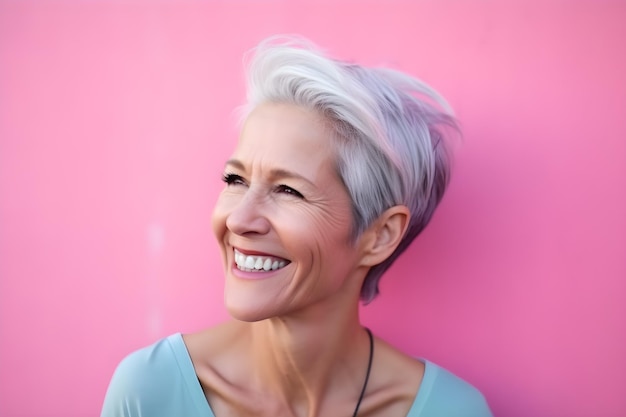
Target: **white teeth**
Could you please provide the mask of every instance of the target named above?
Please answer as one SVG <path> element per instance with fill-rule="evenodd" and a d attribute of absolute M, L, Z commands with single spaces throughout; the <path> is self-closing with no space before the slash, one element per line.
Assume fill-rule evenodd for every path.
<path fill-rule="evenodd" d="M 258 270 L 263 268 L 263 264 L 264 264 L 262 257 L 258 257 L 257 256 L 256 261 L 254 264 L 254 269 L 256 269 Z"/>
<path fill-rule="evenodd" d="M 234 258 L 238 269 L 248 271 L 266 271 L 280 269 L 287 265 L 287 261 L 268 256 L 248 256 L 234 249 Z"/>

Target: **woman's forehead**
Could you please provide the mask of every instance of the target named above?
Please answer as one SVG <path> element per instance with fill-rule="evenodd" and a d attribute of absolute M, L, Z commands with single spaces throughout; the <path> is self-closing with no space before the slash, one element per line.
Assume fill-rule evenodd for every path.
<path fill-rule="evenodd" d="M 310 156 L 320 152 L 327 152 L 331 144 L 331 135 L 327 123 L 318 113 L 294 105 L 267 103 L 257 107 L 249 114 L 242 127 L 238 142 L 237 148 L 249 148 L 263 147 L 267 149 L 288 149 L 295 151 L 307 152 Z"/>

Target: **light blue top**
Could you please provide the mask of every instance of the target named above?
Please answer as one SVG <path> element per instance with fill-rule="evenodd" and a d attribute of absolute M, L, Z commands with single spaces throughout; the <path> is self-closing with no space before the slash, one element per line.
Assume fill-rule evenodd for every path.
<path fill-rule="evenodd" d="M 100 416 L 107 417 L 215 417 L 207 401 L 194 369 L 192 362 L 180 333 L 176 333 L 129 355 L 118 366 L 111 380 Z M 483 396 L 476 388 L 442 368 L 425 360 L 425 371 L 420 388 L 407 417 L 493 417 Z"/>

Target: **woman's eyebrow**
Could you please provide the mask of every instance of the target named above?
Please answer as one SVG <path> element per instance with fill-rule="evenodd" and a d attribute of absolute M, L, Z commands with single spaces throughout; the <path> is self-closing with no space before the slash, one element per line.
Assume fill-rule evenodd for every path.
<path fill-rule="evenodd" d="M 231 166 L 242 171 L 245 171 L 245 167 L 243 163 L 240 161 L 236 159 L 230 159 L 226 161 L 225 166 Z"/>
<path fill-rule="evenodd" d="M 292 179 L 301 180 L 309 184 L 314 187 L 316 187 L 315 183 L 309 179 L 295 172 L 280 168 L 275 168 L 270 170 L 270 177 L 272 180 L 285 179 Z M 236 159 L 229 159 L 225 165 L 227 166 L 229 165 L 237 169 L 246 172 L 246 167 L 240 160 Z"/>

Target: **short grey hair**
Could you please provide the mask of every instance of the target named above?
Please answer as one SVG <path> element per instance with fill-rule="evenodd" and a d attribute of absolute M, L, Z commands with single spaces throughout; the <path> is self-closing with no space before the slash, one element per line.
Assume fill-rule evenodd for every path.
<path fill-rule="evenodd" d="M 337 152 L 336 169 L 352 200 L 353 222 L 353 236 L 356 240 L 385 210 L 397 205 L 405 205 L 410 211 L 409 226 L 399 245 L 389 258 L 369 270 L 361 290 L 361 299 L 367 304 L 379 293 L 378 284 L 382 275 L 427 225 L 447 186 L 450 172 L 448 132 L 458 132 L 458 126 L 446 101 L 433 89 L 422 81 L 392 69 L 367 67 L 331 59 L 306 39 L 291 37 L 271 37 L 260 43 L 250 56 L 247 74 L 247 104 L 242 108 L 244 117 L 257 105 L 268 102 L 292 104 L 318 112 L 328 121 L 336 136 Z"/>

